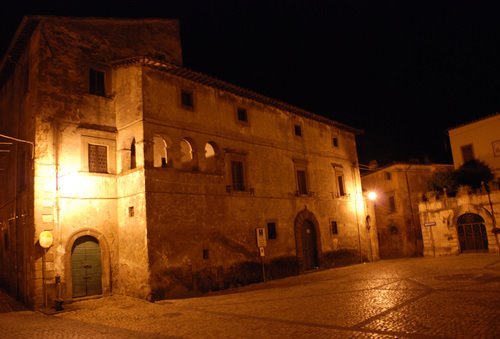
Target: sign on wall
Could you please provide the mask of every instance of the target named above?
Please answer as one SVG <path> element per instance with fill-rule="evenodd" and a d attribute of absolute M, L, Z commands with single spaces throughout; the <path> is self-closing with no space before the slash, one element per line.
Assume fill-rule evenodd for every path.
<path fill-rule="evenodd" d="M 256 228 L 256 233 L 257 247 L 265 247 L 267 244 L 265 229 L 266 228 Z"/>

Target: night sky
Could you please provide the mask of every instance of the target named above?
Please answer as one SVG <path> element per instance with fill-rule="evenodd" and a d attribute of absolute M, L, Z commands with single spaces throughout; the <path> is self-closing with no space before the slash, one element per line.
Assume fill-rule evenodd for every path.
<path fill-rule="evenodd" d="M 398 161 L 424 161 L 451 163 L 451 153 L 447 145 L 447 129 L 500 111 L 500 5 L 473 0 L 435 1 L 355 1 L 274 0 L 174 1 L 49 1 L 16 1 L 0 12 L 1 54 L 3 55 L 23 15 L 55 15 L 64 16 L 176 18 L 180 21 L 185 67 L 207 74 L 363 130 L 364 134 L 357 137 L 359 160 L 363 165 L 374 159 L 382 164 Z"/>

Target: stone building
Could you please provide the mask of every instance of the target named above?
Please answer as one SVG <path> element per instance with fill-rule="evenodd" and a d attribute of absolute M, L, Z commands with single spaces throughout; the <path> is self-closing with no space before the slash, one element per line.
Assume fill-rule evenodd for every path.
<path fill-rule="evenodd" d="M 365 231 L 366 210 L 361 191 L 355 138 L 359 130 L 183 67 L 178 21 L 158 19 L 139 20 L 32 16 L 23 19 L 0 66 L 1 171 L 0 216 L 2 240 L 0 248 L 0 283 L 13 295 L 32 308 L 52 307 L 54 300 L 68 302 L 76 298 L 114 293 L 149 299 L 179 297 L 297 274 L 315 269 L 347 264 L 376 258 L 376 231 Z"/>
<path fill-rule="evenodd" d="M 500 217 L 500 193 L 498 184 L 490 183 L 479 191 L 474 191 L 466 187 L 461 187 L 456 197 L 434 197 L 427 201 L 420 203 L 419 209 L 424 245 L 424 255 L 431 256 L 452 255 L 469 252 L 483 252 L 500 253 L 498 221 Z M 495 176 L 496 183 L 498 183 L 500 171 L 500 114 L 497 113 L 448 130 L 454 166 L 458 168 L 466 161 L 476 159 L 481 160 L 489 166 Z"/>
<path fill-rule="evenodd" d="M 456 197 L 432 198 L 419 204 L 419 211 L 422 229 L 425 256 L 441 256 L 472 252 L 481 252 L 500 253 L 499 232 L 497 221 L 500 217 L 500 190 L 494 189 L 489 193 L 485 191 L 472 194 L 467 190 L 461 190 Z"/>
<path fill-rule="evenodd" d="M 476 159 L 480 160 L 489 166 L 496 178 L 500 179 L 500 113 L 496 113 L 472 122 L 451 128 L 447 131 L 450 141 L 452 156 L 455 168 L 459 168 L 463 163 L 469 160 Z"/>
<path fill-rule="evenodd" d="M 448 171 L 453 169 L 453 165 L 439 164 L 394 163 L 383 167 L 372 169 L 361 176 L 363 190 L 376 192 L 377 197 L 373 204 L 378 227 L 379 253 L 381 259 L 418 256 L 423 256 L 423 247 L 418 206 L 423 194 L 427 192 L 427 181 L 438 171 Z"/>

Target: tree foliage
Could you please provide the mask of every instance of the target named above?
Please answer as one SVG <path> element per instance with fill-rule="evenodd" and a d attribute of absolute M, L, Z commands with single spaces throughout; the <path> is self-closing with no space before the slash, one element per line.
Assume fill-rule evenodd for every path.
<path fill-rule="evenodd" d="M 456 170 L 452 171 L 440 172 L 435 173 L 428 181 L 428 190 L 443 193 L 445 188 L 448 195 L 453 196 L 456 194 L 459 186 L 467 186 L 475 190 L 481 188 L 482 183 L 487 184 L 495 177 L 488 165 L 481 161 L 476 159 L 466 162 Z"/>
<path fill-rule="evenodd" d="M 456 173 L 455 171 L 445 171 L 441 172 L 436 172 L 428 181 L 427 185 L 429 191 L 434 191 L 442 193 L 444 193 L 445 188 L 448 195 L 453 196 L 457 193 L 458 187 L 458 183 Z"/>
<path fill-rule="evenodd" d="M 468 186 L 475 190 L 481 188 L 482 183 L 488 184 L 494 177 L 492 172 L 488 165 L 483 162 L 475 159 L 470 161 L 465 162 L 461 167 L 456 170 L 457 181 L 459 185 Z"/>

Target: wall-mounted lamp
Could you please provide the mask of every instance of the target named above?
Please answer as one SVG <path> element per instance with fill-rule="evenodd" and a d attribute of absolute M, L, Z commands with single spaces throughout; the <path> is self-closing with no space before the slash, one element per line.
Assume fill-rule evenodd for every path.
<path fill-rule="evenodd" d="M 374 201 L 375 201 L 377 197 L 377 193 L 373 191 L 369 191 L 371 192 L 368 192 L 367 196 L 369 200 Z"/>

